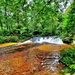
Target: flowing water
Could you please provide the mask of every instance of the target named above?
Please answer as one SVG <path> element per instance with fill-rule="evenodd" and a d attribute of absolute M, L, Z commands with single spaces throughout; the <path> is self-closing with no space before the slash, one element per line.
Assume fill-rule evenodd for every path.
<path fill-rule="evenodd" d="M 34 37 L 28 40 L 23 42 L 24 43 L 20 43 L 20 44 L 24 44 L 32 42 L 37 43 L 41 43 L 39 44 L 46 43 L 55 44 L 59 44 L 59 45 L 63 44 L 63 42 L 61 38 L 54 36 L 50 36 L 52 37 Z"/>
<path fill-rule="evenodd" d="M 55 40 L 53 41 L 54 40 L 50 40 L 50 36 L 49 38 L 45 37 L 42 37 L 38 39 L 37 37 L 37 39 L 33 38 L 29 39 L 33 42 L 29 43 L 26 42 L 26 41 L 22 43 L 17 44 L 12 46 L 4 47 L 0 48 L 0 75 L 59 75 L 61 71 L 61 70 L 63 67 L 62 63 L 60 61 L 60 54 L 59 56 L 60 50 L 62 50 L 64 48 L 68 47 L 68 45 L 63 44 L 62 40 L 58 38 L 53 38 L 53 37 L 51 38 Z M 55 39 L 58 39 L 58 43 L 56 43 L 57 40 Z M 50 44 L 50 41 L 52 41 L 52 44 Z M 42 41 L 42 42 L 39 41 L 43 40 Z"/>

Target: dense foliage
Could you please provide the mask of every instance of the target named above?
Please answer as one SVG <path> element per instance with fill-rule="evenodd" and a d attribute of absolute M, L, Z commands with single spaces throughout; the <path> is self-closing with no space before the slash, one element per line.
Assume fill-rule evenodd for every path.
<path fill-rule="evenodd" d="M 70 73 L 72 75 L 75 73 L 75 48 L 71 49 L 73 48 L 68 48 L 64 50 L 62 50 L 61 54 L 60 52 L 61 60 L 62 64 L 63 63 L 65 67 L 64 70 L 61 71 L 64 73 L 63 75 L 67 73 Z"/>
<path fill-rule="evenodd" d="M 17 36 L 20 40 L 24 39 L 25 40 L 32 37 L 37 36 L 59 36 L 64 40 L 68 40 L 69 42 L 71 37 L 73 40 L 73 35 L 75 31 L 74 32 L 75 25 L 73 24 L 75 24 L 74 20 L 75 16 L 74 18 L 75 11 L 74 13 L 75 6 L 75 2 L 72 3 L 70 8 L 69 6 L 68 9 L 63 14 L 63 10 L 67 7 L 68 0 L 2 0 L 0 3 L 0 36 Z M 62 1 L 64 4 L 63 3 L 64 8 L 62 10 Z M 67 11 L 68 10 L 70 11 Z"/>
<path fill-rule="evenodd" d="M 72 40 L 75 34 L 75 0 L 69 7 L 66 11 L 63 16 L 64 18 L 62 24 L 63 22 L 62 28 L 63 32 L 62 33 L 63 38 L 64 36 L 64 40 L 68 41 L 68 42 Z"/>
<path fill-rule="evenodd" d="M 14 42 L 12 41 L 17 42 L 19 41 L 19 38 L 16 36 L 0 36 L 0 43 L 10 42 Z"/>

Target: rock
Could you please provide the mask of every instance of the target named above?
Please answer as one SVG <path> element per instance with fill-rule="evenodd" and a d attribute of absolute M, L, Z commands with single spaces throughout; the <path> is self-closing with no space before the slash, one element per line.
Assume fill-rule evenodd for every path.
<path fill-rule="evenodd" d="M 59 62 L 60 58 L 59 53 L 61 47 L 59 46 L 61 45 L 49 44 L 39 44 L 34 43 L 30 44 L 24 44 L 13 46 L 2 48 L 1 47 L 0 54 L 0 74 L 5 75 L 60 75 L 60 72 L 62 68 L 62 64 Z"/>

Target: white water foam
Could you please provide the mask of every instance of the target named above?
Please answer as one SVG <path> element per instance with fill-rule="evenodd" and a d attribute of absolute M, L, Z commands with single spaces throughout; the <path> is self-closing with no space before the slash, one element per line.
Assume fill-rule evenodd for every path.
<path fill-rule="evenodd" d="M 59 45 L 63 44 L 63 42 L 61 38 L 60 37 L 52 36 L 50 37 L 34 37 L 28 40 L 21 43 L 19 44 L 24 44 L 33 42 L 36 43 L 40 43 L 40 44 L 44 43 L 48 43 L 52 44 L 50 43 L 55 44 L 59 44 Z"/>
<path fill-rule="evenodd" d="M 34 37 L 29 40 L 36 43 L 46 43 L 59 44 L 63 44 L 62 38 L 61 40 L 59 37 L 53 36 L 51 37 Z"/>

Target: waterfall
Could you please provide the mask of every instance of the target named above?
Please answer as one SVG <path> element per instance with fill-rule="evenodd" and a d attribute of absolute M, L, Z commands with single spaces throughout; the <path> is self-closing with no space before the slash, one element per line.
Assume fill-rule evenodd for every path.
<path fill-rule="evenodd" d="M 25 41 L 22 43 L 20 44 L 24 44 L 32 42 L 41 44 L 44 43 L 57 44 L 61 45 L 62 43 L 63 45 L 63 42 L 61 38 L 59 37 L 54 36 L 51 36 L 47 37 L 34 37 L 26 41 Z"/>

